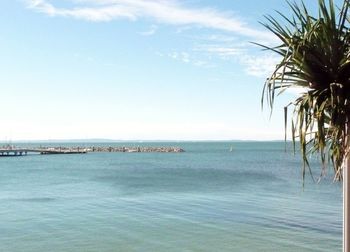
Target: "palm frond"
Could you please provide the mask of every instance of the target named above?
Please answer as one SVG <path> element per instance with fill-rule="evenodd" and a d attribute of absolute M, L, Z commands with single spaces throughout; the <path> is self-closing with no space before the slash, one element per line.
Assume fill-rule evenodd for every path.
<path fill-rule="evenodd" d="M 279 55 L 281 60 L 265 83 L 262 98 L 262 106 L 266 101 L 272 111 L 274 105 L 275 97 L 290 88 L 300 87 L 308 89 L 285 108 L 285 132 L 287 128 L 287 107 L 294 106 L 291 129 L 294 151 L 296 140 L 299 140 L 303 163 L 302 176 L 304 180 L 307 169 L 312 175 L 309 163 L 308 156 L 317 152 L 320 156 L 322 166 L 320 176 L 324 176 L 328 162 L 334 166 L 334 179 L 342 180 L 341 172 L 343 160 L 349 151 L 349 147 L 346 142 L 346 125 L 350 119 L 350 32 L 349 27 L 350 21 L 349 14 L 350 0 L 345 0 L 340 8 L 335 6 L 333 0 L 318 0 L 318 16 L 312 16 L 303 1 L 300 5 L 295 2 L 286 1 L 292 12 L 292 17 L 290 18 L 280 12 L 277 12 L 282 21 L 272 16 L 265 16 L 266 22 L 262 24 L 279 39 L 281 44 L 275 47 L 261 45 L 265 50 L 269 50 Z"/>

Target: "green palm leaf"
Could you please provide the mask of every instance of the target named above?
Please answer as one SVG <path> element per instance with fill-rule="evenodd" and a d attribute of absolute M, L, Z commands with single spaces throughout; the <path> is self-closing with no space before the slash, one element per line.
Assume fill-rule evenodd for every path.
<path fill-rule="evenodd" d="M 272 110 L 276 94 L 282 93 L 289 88 L 304 88 L 305 92 L 287 106 L 293 106 L 292 127 L 292 137 L 294 145 L 299 139 L 304 166 L 302 171 L 303 179 L 307 170 L 311 173 L 308 159 L 310 154 L 319 153 L 322 162 L 321 177 L 325 174 L 327 165 L 331 163 L 334 168 L 335 179 L 342 180 L 342 163 L 349 150 L 346 135 L 347 124 L 350 119 L 350 32 L 349 28 L 350 20 L 348 11 L 350 4 L 349 0 L 344 0 L 343 6 L 339 8 L 334 5 L 333 1 L 329 0 L 327 5 L 325 0 L 319 0 L 318 4 L 319 8 L 318 16 L 314 17 L 308 11 L 304 3 L 287 2 L 292 11 L 291 19 L 277 11 L 282 21 L 270 16 L 265 16 L 267 22 L 262 24 L 279 39 L 281 44 L 275 47 L 271 47 L 259 44 L 260 46 L 281 56 L 281 60 L 264 85 L 262 99 L 262 105 L 266 102 Z M 286 129 L 287 118 L 285 115 L 285 131 Z"/>

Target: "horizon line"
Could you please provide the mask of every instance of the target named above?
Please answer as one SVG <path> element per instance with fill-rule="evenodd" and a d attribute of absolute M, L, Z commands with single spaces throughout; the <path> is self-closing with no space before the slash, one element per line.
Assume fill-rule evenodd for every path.
<path fill-rule="evenodd" d="M 97 141 L 104 142 L 231 142 L 229 141 L 236 142 L 243 142 L 241 141 L 250 142 L 284 142 L 284 139 L 120 139 L 98 138 L 88 138 L 76 139 L 73 138 L 71 139 L 20 139 L 12 140 L 0 139 L 0 143 L 12 143 L 35 142 L 99 142 Z M 293 140 L 287 139 L 286 141 L 289 142 Z"/>

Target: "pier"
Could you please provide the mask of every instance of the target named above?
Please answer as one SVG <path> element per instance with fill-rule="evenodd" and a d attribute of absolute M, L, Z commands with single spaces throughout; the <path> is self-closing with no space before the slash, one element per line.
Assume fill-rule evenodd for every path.
<path fill-rule="evenodd" d="M 23 149 L 16 149 L 12 150 L 6 149 L 0 149 L 0 156 L 18 156 L 27 155 L 28 151 Z"/>
<path fill-rule="evenodd" d="M 59 147 L 55 148 L 50 147 L 28 148 L 18 148 L 11 146 L 9 147 L 4 147 L 0 148 L 0 156 L 21 156 L 26 155 L 29 153 L 38 153 L 43 155 L 46 154 L 82 154 L 87 153 L 87 151 L 83 149 L 79 150 L 73 149 L 63 149 Z"/>

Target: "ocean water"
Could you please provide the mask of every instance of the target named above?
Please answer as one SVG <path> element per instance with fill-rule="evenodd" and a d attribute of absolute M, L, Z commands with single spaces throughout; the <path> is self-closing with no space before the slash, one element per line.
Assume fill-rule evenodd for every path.
<path fill-rule="evenodd" d="M 315 184 L 308 175 L 303 189 L 301 178 L 301 164 L 299 156 L 294 156 L 289 146 L 289 151 L 284 152 L 284 143 L 274 142 L 179 142 L 175 143 L 114 143 L 109 145 L 179 146 L 185 149 L 186 153 L 91 153 L 79 155 L 31 155 L 19 157 L 0 157 L 0 251 L 171 251 L 341 251 L 342 239 L 342 192 L 340 183 L 333 183 L 331 177 Z M 316 177 L 319 171 L 317 162 L 312 164 Z M 69 143 L 64 145 L 85 145 Z"/>

